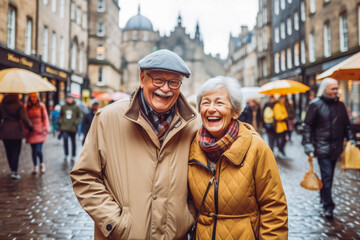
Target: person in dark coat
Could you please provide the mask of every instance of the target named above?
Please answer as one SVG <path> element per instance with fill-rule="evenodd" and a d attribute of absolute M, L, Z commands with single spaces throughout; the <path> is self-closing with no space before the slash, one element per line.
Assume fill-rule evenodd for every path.
<path fill-rule="evenodd" d="M 332 199 L 332 194 L 331 190 L 332 186 L 336 162 L 343 150 L 344 139 L 345 137 L 350 141 L 355 142 L 350 128 L 350 124 L 346 109 L 343 103 L 339 101 L 338 94 L 338 83 L 335 79 L 327 78 L 321 81 L 317 97 L 310 102 L 304 122 L 304 141 L 305 153 L 309 155 L 314 154 L 318 159 L 321 175 L 321 179 L 323 183 L 323 187 L 320 191 L 320 201 L 322 202 L 324 210 L 324 216 L 328 219 L 333 219 L 333 212 L 335 205 Z"/>
<path fill-rule="evenodd" d="M 19 98 L 19 94 L 15 93 L 10 93 L 5 95 L 0 106 L 0 137 L 3 141 L 9 166 L 11 170 L 11 178 L 15 179 L 19 179 L 21 177 L 18 173 L 18 165 L 22 142 L 22 139 L 25 138 L 24 125 L 28 128 L 30 132 L 33 131 L 33 127 L 31 123 L 26 114 L 25 109 Z"/>
<path fill-rule="evenodd" d="M 250 124 L 253 126 L 256 131 L 257 131 L 261 128 L 262 124 L 261 117 L 261 113 L 259 104 L 253 99 L 249 99 L 245 107 L 238 118 L 239 121 Z"/>
<path fill-rule="evenodd" d="M 82 122 L 82 127 L 83 139 L 82 143 L 84 146 L 85 139 L 89 130 L 93 119 L 98 109 L 100 103 L 96 102 L 92 104 L 91 111 L 85 115 L 84 116 Z"/>
<path fill-rule="evenodd" d="M 274 96 L 270 96 L 269 99 L 270 100 L 266 103 L 265 104 L 262 112 L 263 116 L 262 115 L 263 125 L 264 127 L 268 137 L 268 144 L 272 151 L 274 151 L 274 149 L 276 142 L 275 122 L 274 117 L 273 108 L 276 101 Z"/>

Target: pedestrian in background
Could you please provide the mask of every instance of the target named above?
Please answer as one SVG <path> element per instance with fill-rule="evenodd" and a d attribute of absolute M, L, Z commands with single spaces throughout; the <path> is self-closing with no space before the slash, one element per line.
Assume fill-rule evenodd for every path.
<path fill-rule="evenodd" d="M 57 104 L 51 114 L 52 131 L 53 136 L 57 136 L 59 137 L 60 135 L 59 131 L 59 127 L 58 120 L 61 108 L 61 106 Z"/>
<path fill-rule="evenodd" d="M 82 128 L 83 138 L 82 143 L 84 146 L 85 139 L 87 135 L 91 125 L 93 119 L 98 109 L 99 105 L 99 103 L 98 102 L 94 102 L 92 105 L 90 112 L 83 116 L 82 124 Z"/>
<path fill-rule="evenodd" d="M 331 78 L 325 78 L 320 84 L 317 97 L 312 100 L 309 105 L 304 122 L 304 141 L 305 153 L 309 155 L 314 153 L 318 160 L 321 174 L 321 179 L 323 183 L 323 187 L 320 191 L 320 201 L 323 203 L 324 215 L 327 219 L 333 219 L 333 211 L 335 207 L 332 197 L 332 186 L 336 162 L 343 150 L 344 140 L 345 137 L 355 145 L 354 137 L 350 127 L 349 118 L 344 104 L 338 100 L 338 82 Z"/>
<path fill-rule="evenodd" d="M 73 184 L 74 191 L 81 205 L 95 222 L 95 239 L 185 239 L 187 233 L 194 222 L 194 218 L 190 211 L 188 204 L 187 169 L 190 144 L 200 126 L 200 122 L 195 111 L 180 92 L 180 88 L 184 76 L 189 77 L 190 71 L 183 60 L 175 53 L 165 49 L 153 52 L 139 61 L 140 71 L 140 86 L 132 96 L 131 100 L 117 101 L 99 110 L 95 116 L 79 158 L 70 174 Z"/>
<path fill-rule="evenodd" d="M 276 126 L 275 129 L 276 133 L 277 145 L 279 151 L 278 156 L 283 159 L 287 159 L 285 152 L 286 136 L 288 128 L 287 126 L 287 122 L 288 114 L 286 110 L 285 103 L 286 96 L 282 95 L 277 103 L 276 102 L 273 109 L 274 113 L 274 118 L 276 122 Z"/>
<path fill-rule="evenodd" d="M 7 93 L 4 97 L 0 106 L 0 137 L 3 141 L 9 166 L 11 171 L 11 178 L 15 179 L 19 179 L 21 177 L 18 173 L 18 165 L 22 142 L 22 139 L 25 138 L 24 125 L 28 128 L 30 132 L 33 131 L 32 125 L 26 114 L 26 111 L 24 107 L 19 98 L 19 93 Z"/>
<path fill-rule="evenodd" d="M 279 173 L 274 156 L 270 149 L 251 125 L 238 121 L 238 116 L 241 111 L 241 102 L 242 98 L 241 87 L 237 80 L 229 77 L 220 76 L 207 80 L 200 88 L 197 95 L 197 104 L 202 120 L 202 125 L 191 145 L 188 173 L 188 182 L 191 195 L 197 210 L 196 239 L 287 239 L 288 233 L 288 216 L 286 200 Z"/>
<path fill-rule="evenodd" d="M 291 99 L 289 99 L 286 95 L 285 98 L 285 107 L 288 115 L 287 122 L 288 132 L 287 130 L 288 137 L 288 141 L 293 142 L 292 139 L 292 133 L 294 129 L 294 120 L 296 116 L 295 109 Z"/>
<path fill-rule="evenodd" d="M 71 150 L 72 148 L 71 157 L 71 161 L 75 161 L 76 153 L 76 135 L 78 128 L 78 126 L 82 119 L 80 108 L 76 105 L 74 99 L 69 93 L 66 97 L 66 101 L 64 105 L 61 106 L 58 122 L 59 122 L 59 126 L 61 133 L 61 137 L 63 138 L 64 150 L 64 160 L 67 161 L 69 153 L 68 140 L 70 137 L 71 143 Z"/>
<path fill-rule="evenodd" d="M 258 131 L 262 128 L 261 113 L 260 105 L 253 99 L 248 99 L 248 100 L 244 109 L 241 113 L 238 119 L 239 121 L 250 124 L 253 126 L 256 131 Z"/>
<path fill-rule="evenodd" d="M 274 96 L 269 96 L 269 101 L 266 103 L 265 104 L 263 110 L 263 117 L 262 115 L 263 123 L 264 127 L 267 134 L 269 147 L 270 147 L 273 152 L 274 152 L 274 148 L 276 143 L 276 133 L 275 129 L 276 125 L 276 120 L 275 122 L 273 108 L 276 101 Z"/>
<path fill-rule="evenodd" d="M 42 174 L 45 173 L 45 166 L 43 158 L 43 150 L 42 152 L 43 143 L 46 141 L 49 130 L 49 121 L 47 111 L 45 105 L 41 103 L 39 98 L 38 93 L 34 92 L 29 94 L 25 107 L 27 115 L 31 122 L 33 127 L 33 131 L 26 133 L 26 143 L 30 144 L 32 152 L 32 157 L 34 168 L 33 166 L 32 174 L 37 174 L 38 170 L 38 164 L 37 159 L 39 159 L 40 167 L 40 171 Z"/>

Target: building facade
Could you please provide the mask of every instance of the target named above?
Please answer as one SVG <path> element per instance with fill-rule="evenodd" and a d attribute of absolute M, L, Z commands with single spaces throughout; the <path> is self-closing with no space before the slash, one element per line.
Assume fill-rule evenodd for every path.
<path fill-rule="evenodd" d="M 90 84 L 93 94 L 93 96 L 106 92 L 114 92 L 121 89 L 121 56 L 120 51 L 121 33 L 119 25 L 119 13 L 120 9 L 117 0 L 98 0 L 96 1 L 89 1 L 88 9 L 89 13 L 88 58 L 88 72 Z"/>
<path fill-rule="evenodd" d="M 122 31 L 122 36 L 121 51 L 122 55 L 123 91 L 130 93 L 136 89 L 139 85 L 139 71 L 138 62 L 140 59 L 154 51 L 161 49 L 168 49 L 178 54 L 186 62 L 192 73 L 189 79 L 185 79 L 181 87 L 181 91 L 186 97 L 194 95 L 199 86 L 209 78 L 224 74 L 224 63 L 219 56 L 214 57 L 204 53 L 204 48 L 201 36 L 199 24 L 195 24 L 195 33 L 193 37 L 186 33 L 186 29 L 182 25 L 182 20 L 180 15 L 178 18 L 178 22 L 174 29 L 169 36 L 160 36 L 159 32 L 155 30 L 150 20 L 141 14 L 139 6 L 137 15 L 130 18 Z"/>
<path fill-rule="evenodd" d="M 346 59 L 355 53 L 360 51 L 360 0 L 350 0 L 346 1 L 338 0 L 324 0 L 322 1 L 306 0 L 306 32 L 307 60 L 304 71 L 304 77 L 305 81 L 311 88 L 311 97 L 315 97 L 317 88 L 316 76 L 321 73 Z M 360 85 L 359 81 L 340 81 L 340 98 L 348 108 L 349 115 L 353 123 L 360 124 Z"/>
<path fill-rule="evenodd" d="M 226 74 L 238 80 L 243 87 L 253 87 L 258 85 L 258 70 L 257 63 L 258 59 L 256 53 L 257 49 L 256 36 L 255 31 L 249 31 L 247 26 L 241 26 L 241 31 L 238 37 L 233 37 L 230 34 L 229 45 L 229 53 L 226 65 Z"/>

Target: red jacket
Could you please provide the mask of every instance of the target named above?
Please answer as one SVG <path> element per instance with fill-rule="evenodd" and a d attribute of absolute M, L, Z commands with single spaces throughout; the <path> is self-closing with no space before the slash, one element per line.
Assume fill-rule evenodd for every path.
<path fill-rule="evenodd" d="M 26 143 L 31 144 L 41 143 L 45 142 L 47 137 L 47 133 L 49 132 L 49 121 L 47 113 L 45 106 L 41 102 L 40 107 L 35 107 L 35 106 L 29 109 L 26 108 L 27 115 L 28 117 L 32 123 L 33 127 L 33 131 L 31 132 L 27 132 L 26 137 Z"/>

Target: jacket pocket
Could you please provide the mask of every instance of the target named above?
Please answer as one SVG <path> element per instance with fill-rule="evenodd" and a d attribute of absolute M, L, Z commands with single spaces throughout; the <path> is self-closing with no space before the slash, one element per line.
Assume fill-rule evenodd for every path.
<path fill-rule="evenodd" d="M 112 233 L 111 239 L 118 240 L 124 239 L 128 239 L 129 237 L 130 232 L 132 223 L 132 218 L 129 211 L 128 207 L 124 207 L 122 210 L 122 214 L 121 212 L 119 223 L 114 230 L 113 235 Z"/>

